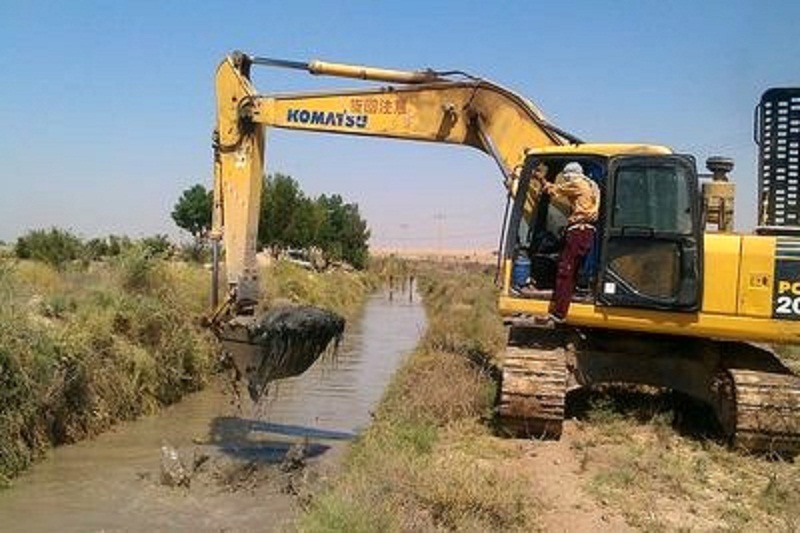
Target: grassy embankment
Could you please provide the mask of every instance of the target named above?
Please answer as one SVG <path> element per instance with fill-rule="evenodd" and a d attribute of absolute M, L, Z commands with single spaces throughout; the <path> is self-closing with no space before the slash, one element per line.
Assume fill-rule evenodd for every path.
<path fill-rule="evenodd" d="M 472 273 L 426 275 L 422 284 L 430 325 L 420 345 L 397 374 L 378 409 L 372 426 L 354 442 L 342 473 L 315 499 L 299 528 L 308 531 L 364 531 L 454 529 L 460 530 L 537 529 L 537 514 L 550 511 L 552 503 L 535 500 L 541 490 L 526 475 L 526 469 L 541 468 L 557 471 L 564 466 L 535 463 L 538 446 L 559 446 L 567 454 L 574 454 L 579 476 L 575 490 L 604 509 L 622 516 L 629 525 L 642 530 L 738 530 L 771 529 L 795 531 L 800 527 L 800 464 L 749 455 L 727 449 L 710 428 L 713 424 L 699 407 L 669 393 L 654 394 L 623 389 L 592 393 L 570 401 L 575 420 L 566 422 L 572 428 L 559 443 L 530 442 L 516 446 L 491 434 L 487 421 L 495 387 L 482 361 L 501 347 L 504 338 L 494 307 L 495 294 L 488 275 Z M 569 525 L 570 509 L 565 509 L 561 522 Z M 788 359 L 796 365 L 798 358 L 789 354 Z"/>
<path fill-rule="evenodd" d="M 206 300 L 204 273 L 200 268 L 151 260 L 134 249 L 110 264 L 93 263 L 87 267 L 70 265 L 58 270 L 42 262 L 3 260 L 0 264 L 0 448 L 0 479 L 6 480 L 22 471 L 49 445 L 73 442 L 102 431 L 117 421 L 131 419 L 177 400 L 185 393 L 201 388 L 212 368 L 211 339 L 194 324 Z"/>
<path fill-rule="evenodd" d="M 135 247 L 121 257 L 104 263 L 70 264 L 58 270 L 44 263 L 0 258 L 0 486 L 29 466 L 47 447 L 79 440 L 108 429 L 114 423 L 157 411 L 162 406 L 173 403 L 187 393 L 202 388 L 216 368 L 214 340 L 199 324 L 199 318 L 207 310 L 209 275 L 201 266 L 150 259 Z M 345 273 L 313 274 L 293 266 L 279 263 L 267 271 L 263 281 L 270 297 L 312 303 L 337 310 L 346 315 L 358 308 L 372 285 L 366 275 Z"/>
<path fill-rule="evenodd" d="M 367 295 L 374 290 L 379 281 L 380 271 L 357 271 L 331 270 L 320 273 L 309 271 L 287 262 L 277 262 L 268 268 L 262 277 L 262 292 L 265 297 L 264 306 L 269 306 L 282 301 L 309 304 L 334 311 L 348 318 L 352 318 L 361 307 Z"/>
<path fill-rule="evenodd" d="M 420 275 L 420 288 L 428 314 L 428 328 L 417 349 L 398 371 L 377 410 L 373 424 L 353 443 L 342 474 L 313 503 L 309 514 L 301 520 L 300 529 L 311 531 L 382 531 L 442 528 L 462 530 L 527 529 L 533 524 L 536 504 L 523 479 L 503 465 L 508 452 L 491 434 L 487 424 L 495 393 L 494 382 L 489 375 L 487 362 L 504 342 L 503 329 L 495 310 L 495 289 L 486 273 L 461 271 L 457 273 L 430 272 Z"/>

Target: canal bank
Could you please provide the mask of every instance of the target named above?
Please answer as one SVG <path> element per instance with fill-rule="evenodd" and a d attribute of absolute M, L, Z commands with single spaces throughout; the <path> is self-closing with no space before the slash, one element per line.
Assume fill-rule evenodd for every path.
<path fill-rule="evenodd" d="M 304 375 L 281 383 L 271 391 L 268 400 L 256 406 L 237 402 L 226 385 L 217 383 L 154 416 L 125 424 L 93 440 L 55 449 L 50 456 L 16 481 L 14 487 L 0 493 L 0 531 L 129 531 L 190 529 L 204 531 L 276 530 L 290 522 L 313 488 L 324 483 L 349 441 L 371 421 L 371 414 L 398 363 L 415 346 L 424 329 L 425 315 L 420 303 L 382 293 L 369 297 L 360 316 L 350 319 L 342 346 L 334 359 L 322 360 Z M 185 468 L 191 473 L 189 486 L 167 487 L 160 482 L 163 446 L 176 449 Z"/>

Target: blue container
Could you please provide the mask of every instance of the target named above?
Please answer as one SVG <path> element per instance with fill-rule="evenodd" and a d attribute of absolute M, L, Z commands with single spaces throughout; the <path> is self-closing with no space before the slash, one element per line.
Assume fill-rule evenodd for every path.
<path fill-rule="evenodd" d="M 522 255 L 515 258 L 512 270 L 512 285 L 518 287 L 526 285 L 530 279 L 531 271 L 531 261 L 526 255 Z"/>

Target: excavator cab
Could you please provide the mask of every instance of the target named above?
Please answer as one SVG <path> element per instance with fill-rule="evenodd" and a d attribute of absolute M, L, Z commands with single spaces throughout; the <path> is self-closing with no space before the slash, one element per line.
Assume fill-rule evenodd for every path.
<path fill-rule="evenodd" d="M 515 262 L 530 263 L 530 276 L 517 277 L 517 287 L 524 284 L 539 291 L 553 290 L 559 254 L 563 246 L 570 206 L 566 199 L 540 194 L 538 184 L 530 183 L 529 178 L 519 190 L 527 186 L 526 204 L 520 208 L 520 215 L 513 245 Z M 600 185 L 606 180 L 606 163 L 603 158 L 566 156 L 545 157 L 531 157 L 526 165 L 526 172 L 530 173 L 541 164 L 546 171 L 545 179 L 552 183 L 560 183 L 563 179 L 562 168 L 571 161 L 579 162 L 587 176 Z M 599 263 L 600 242 L 596 242 L 581 268 L 578 285 L 580 292 L 586 294 L 593 285 Z"/>
<path fill-rule="evenodd" d="M 701 304 L 703 226 L 697 175 L 693 158 L 671 154 L 670 156 L 624 156 L 613 159 L 609 168 L 610 181 L 606 199 L 602 273 L 599 281 L 598 302 L 609 306 L 640 307 L 679 311 L 696 311 Z"/>
<path fill-rule="evenodd" d="M 563 179 L 561 172 L 567 163 L 574 161 L 581 165 L 586 176 L 596 183 L 601 193 L 601 205 L 594 245 L 583 261 L 578 274 L 576 300 L 603 306 L 636 307 L 682 311 L 698 310 L 701 296 L 703 227 L 697 176 L 692 157 L 677 155 L 632 155 L 606 156 L 572 153 L 528 156 L 518 187 L 510 222 L 506 248 L 512 262 L 511 293 L 523 297 L 549 299 L 554 287 L 558 258 L 563 247 L 570 207 L 567 200 L 542 193 L 531 173 L 542 163 L 547 171 L 546 180 L 554 184 Z"/>

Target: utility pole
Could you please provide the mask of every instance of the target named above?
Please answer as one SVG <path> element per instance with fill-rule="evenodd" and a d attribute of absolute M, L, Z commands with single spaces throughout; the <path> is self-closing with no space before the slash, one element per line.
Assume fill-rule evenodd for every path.
<path fill-rule="evenodd" d="M 444 262 L 443 249 L 443 243 L 444 227 L 446 216 L 444 213 L 435 213 L 433 217 L 437 222 L 437 241 L 439 260 Z"/>
<path fill-rule="evenodd" d="M 408 242 L 408 235 L 409 223 L 400 223 L 401 235 L 400 243 L 398 245 L 396 242 L 396 251 L 397 249 L 396 255 L 398 256 L 402 255 L 401 252 L 403 249 L 407 249 L 405 251 L 407 254 Z"/>

